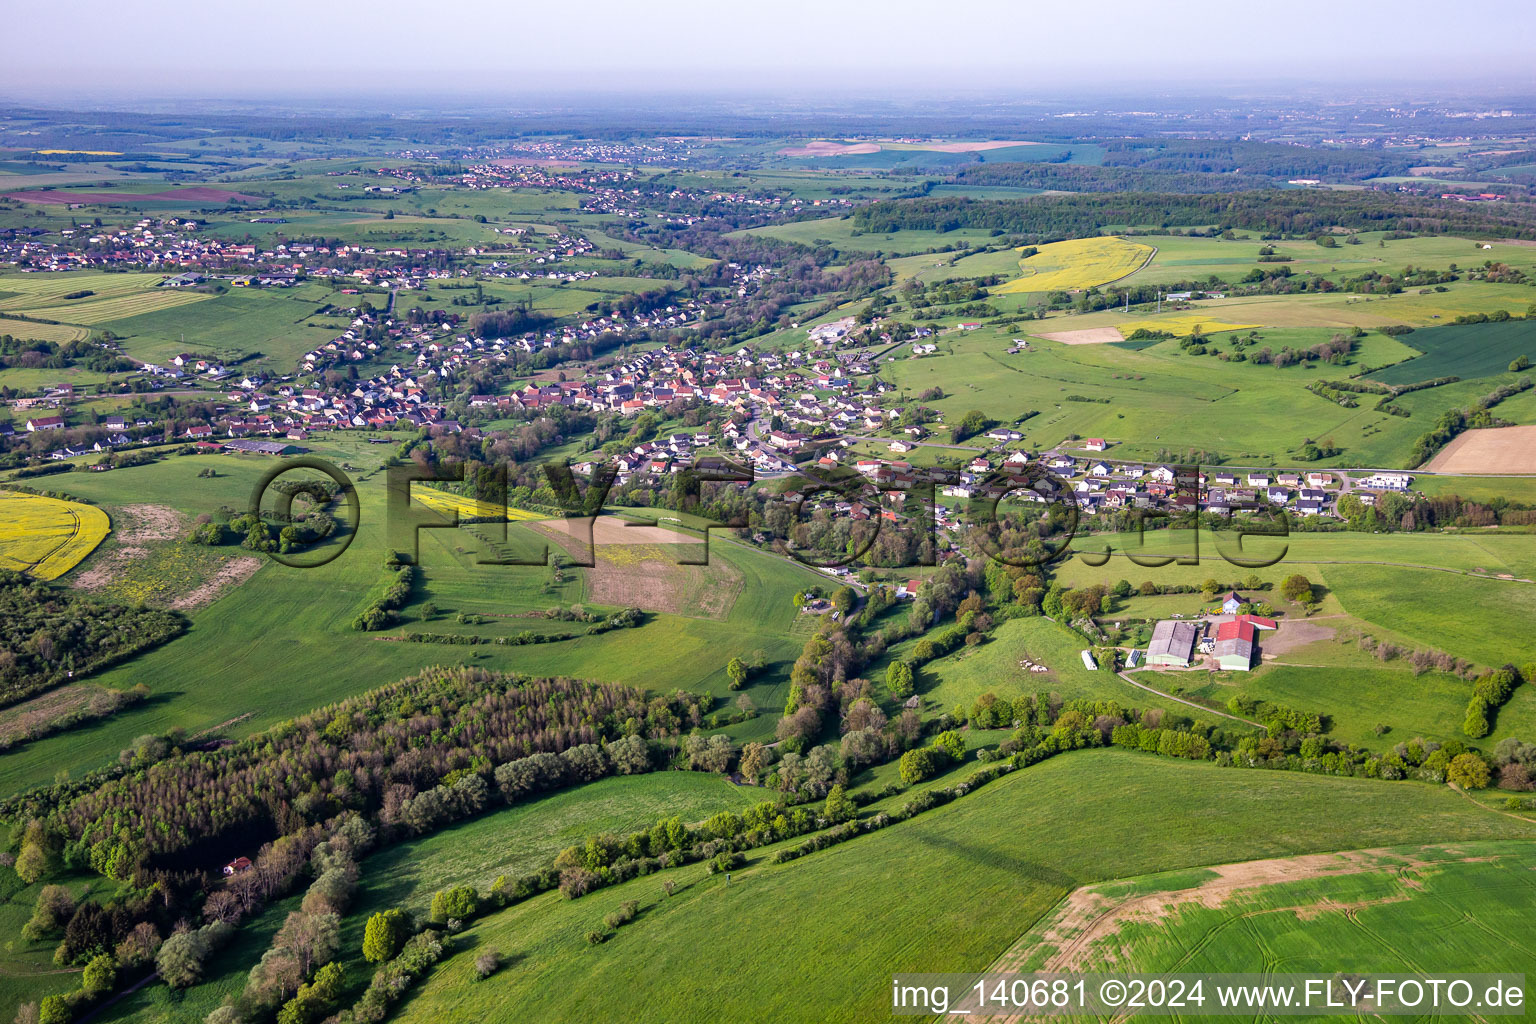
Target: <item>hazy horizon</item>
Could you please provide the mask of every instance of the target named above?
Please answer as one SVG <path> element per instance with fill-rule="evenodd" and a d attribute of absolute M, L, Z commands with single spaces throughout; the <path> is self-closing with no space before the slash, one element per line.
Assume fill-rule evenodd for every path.
<path fill-rule="evenodd" d="M 810 102 L 868 95 L 904 102 L 924 96 L 999 94 L 1018 102 L 1088 96 L 1215 92 L 1276 85 L 1391 90 L 1398 94 L 1510 96 L 1536 94 L 1536 15 L 1528 4 L 1500 0 L 1479 6 L 1475 17 L 1448 17 L 1442 5 L 1416 0 L 1378 9 L 1302 0 L 1283 9 L 1249 10 L 1198 0 L 1173 10 L 1111 0 L 1085 13 L 1076 8 L 984 0 L 939 8 L 902 0 L 871 10 L 788 0 L 747 12 L 686 0 L 659 12 L 603 1 L 583 6 L 575 17 L 566 6 L 513 9 L 476 0 L 436 17 L 400 0 L 372 4 L 363 20 L 289 0 L 274 0 L 262 7 L 257 27 L 216 7 L 193 7 L 152 0 L 131 10 L 97 0 L 66 0 L 13 11 L 11 38 L 18 43 L 0 71 L 0 99 L 56 105 L 85 100 L 115 107 L 138 102 L 228 102 L 362 96 L 438 101 L 468 95 L 489 103 L 525 98 L 689 94 L 698 99 L 802 95 Z"/>

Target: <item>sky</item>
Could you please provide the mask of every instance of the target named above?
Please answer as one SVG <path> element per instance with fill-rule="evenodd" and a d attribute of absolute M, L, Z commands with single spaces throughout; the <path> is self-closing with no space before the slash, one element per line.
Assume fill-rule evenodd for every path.
<path fill-rule="evenodd" d="M 245 4 L 147 0 L 54 0 L 15 4 L 6 18 L 10 44 L 0 65 L 0 98 L 175 96 L 231 98 L 327 92 L 410 91 L 424 95 L 472 90 L 490 93 L 684 90 L 717 94 L 833 88 L 848 92 L 1001 90 L 1018 95 L 1261 82 L 1331 83 L 1416 82 L 1428 86 L 1536 94 L 1536 2 L 1492 0 L 1460 7 L 1427 0 L 1291 0 L 1285 4 L 1202 0 L 1077 3 L 993 0 L 775 0 L 766 4 L 710 0 L 537 2 L 500 0 L 328 2 L 324 0 L 262 0 Z"/>

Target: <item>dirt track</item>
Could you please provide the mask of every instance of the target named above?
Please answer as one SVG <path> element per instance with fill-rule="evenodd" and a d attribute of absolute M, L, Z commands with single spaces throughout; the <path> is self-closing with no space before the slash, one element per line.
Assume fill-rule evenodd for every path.
<path fill-rule="evenodd" d="M 1059 331 L 1037 334 L 1036 337 L 1071 345 L 1113 343 L 1125 340 L 1122 333 L 1115 327 L 1101 327 L 1067 331 Z"/>

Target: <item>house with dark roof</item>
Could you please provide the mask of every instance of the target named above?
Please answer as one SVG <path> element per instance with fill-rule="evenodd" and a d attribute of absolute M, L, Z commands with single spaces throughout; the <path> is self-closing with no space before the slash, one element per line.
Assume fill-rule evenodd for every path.
<path fill-rule="evenodd" d="M 1191 621 L 1164 620 L 1156 623 L 1145 661 L 1148 667 L 1185 667 L 1190 663 L 1194 647 L 1201 631 L 1201 626 Z"/>

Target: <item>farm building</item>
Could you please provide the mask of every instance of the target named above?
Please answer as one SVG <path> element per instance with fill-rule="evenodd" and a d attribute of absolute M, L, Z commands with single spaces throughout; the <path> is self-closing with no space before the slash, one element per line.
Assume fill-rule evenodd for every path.
<path fill-rule="evenodd" d="M 230 452 L 284 456 L 299 454 L 306 450 L 295 445 L 276 442 L 242 439 L 237 439 L 225 443 L 222 447 Z"/>
<path fill-rule="evenodd" d="M 222 873 L 226 876 L 230 876 L 250 870 L 253 865 L 251 859 L 241 856 L 223 866 Z"/>
<path fill-rule="evenodd" d="M 1147 667 L 1186 667 L 1189 663 L 1201 628 L 1196 622 L 1164 620 L 1156 623 L 1146 657 Z"/>
<path fill-rule="evenodd" d="M 1235 591 L 1231 591 L 1222 597 L 1222 609 L 1224 613 L 1231 614 L 1236 614 L 1240 606 L 1249 602 Z"/>
<path fill-rule="evenodd" d="M 1226 670 L 1247 671 L 1251 670 L 1257 635 L 1257 625 L 1252 621 L 1244 621 L 1251 617 L 1222 622 L 1218 626 L 1213 654 L 1221 669 Z"/>

